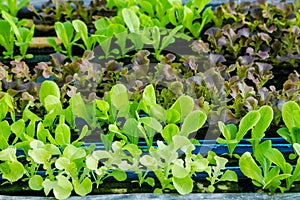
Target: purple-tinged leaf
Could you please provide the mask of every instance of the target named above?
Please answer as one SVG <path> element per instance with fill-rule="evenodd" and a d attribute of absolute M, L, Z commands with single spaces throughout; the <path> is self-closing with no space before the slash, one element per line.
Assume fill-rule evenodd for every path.
<path fill-rule="evenodd" d="M 238 62 L 239 61 L 241 65 L 249 65 L 255 61 L 256 60 L 258 59 L 252 56 L 241 56 L 238 58 Z"/>
<path fill-rule="evenodd" d="M 273 66 L 267 63 L 256 62 L 256 64 L 258 67 L 259 72 L 260 76 L 264 76 L 272 71 L 269 70 L 273 69 Z"/>
<path fill-rule="evenodd" d="M 269 42 L 273 39 L 267 34 L 262 32 L 257 34 L 261 39 L 269 44 Z"/>
<path fill-rule="evenodd" d="M 245 101 L 245 106 L 247 107 L 248 111 L 256 110 L 258 106 L 258 102 L 256 98 L 255 100 L 255 98 L 251 96 L 251 97 L 246 98 Z"/>
<path fill-rule="evenodd" d="M 116 72 L 114 73 L 120 72 L 121 68 L 122 70 L 122 65 L 116 61 L 115 60 L 111 60 L 109 61 L 104 65 L 106 65 L 106 69 L 107 71 Z"/>
<path fill-rule="evenodd" d="M 66 60 L 66 56 L 62 54 L 58 53 L 55 53 L 50 55 L 52 59 L 52 64 L 53 64 L 55 69 L 61 70 L 62 69 L 64 65 L 64 61 Z"/>
<path fill-rule="evenodd" d="M 212 66 L 218 66 L 218 63 L 226 62 L 226 60 L 224 56 L 220 54 L 209 54 L 209 59 Z"/>
<path fill-rule="evenodd" d="M 218 45 L 221 46 L 227 46 L 229 42 L 228 41 L 223 35 L 222 37 L 218 39 Z"/>
<path fill-rule="evenodd" d="M 197 40 L 193 42 L 191 46 L 192 46 L 192 50 L 198 52 L 198 51 L 202 52 L 207 53 L 210 51 L 209 46 L 209 44 L 204 42 L 201 40 Z"/>
<path fill-rule="evenodd" d="M 254 49 L 252 47 L 248 47 L 246 50 L 246 54 L 247 53 L 251 56 L 255 55 L 254 54 Z"/>
<path fill-rule="evenodd" d="M 260 58 L 265 59 L 269 58 L 271 56 L 267 53 L 269 52 L 259 50 L 257 54 Z"/>
<path fill-rule="evenodd" d="M 249 28 L 243 28 L 239 30 L 238 31 L 238 35 L 239 37 L 243 36 L 247 38 L 250 36 L 250 32 Z"/>

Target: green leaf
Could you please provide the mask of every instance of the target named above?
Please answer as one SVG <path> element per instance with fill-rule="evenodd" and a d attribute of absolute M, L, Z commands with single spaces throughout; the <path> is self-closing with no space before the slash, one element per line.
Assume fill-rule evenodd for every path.
<path fill-rule="evenodd" d="M 227 142 L 231 141 L 229 140 L 234 140 L 236 137 L 237 129 L 236 125 L 232 124 L 225 125 L 222 121 L 219 121 L 218 124 L 218 126 L 223 135 Z M 218 138 L 219 140 L 223 140 L 220 138 L 220 139 Z"/>
<path fill-rule="evenodd" d="M 122 129 L 122 133 L 123 131 L 129 139 L 133 144 L 137 144 L 140 136 L 142 135 L 139 129 L 138 128 L 138 121 L 132 118 L 128 118 L 130 119 L 127 119 Z"/>
<path fill-rule="evenodd" d="M 193 2 L 196 7 L 198 8 L 197 11 L 200 12 L 204 9 L 204 7 L 212 0 L 194 0 L 194 2 Z"/>
<path fill-rule="evenodd" d="M 150 117 L 143 117 L 139 119 L 139 123 L 142 123 L 143 125 L 152 129 L 156 132 L 161 133 L 162 129 L 162 125 L 159 122 L 159 121 L 154 118 Z"/>
<path fill-rule="evenodd" d="M 149 155 L 143 155 L 140 159 L 140 163 L 148 168 L 148 169 L 153 170 L 157 169 L 158 165 L 158 164 L 157 160 L 153 157 Z"/>
<path fill-rule="evenodd" d="M 178 123 L 181 119 L 181 114 L 175 109 L 171 109 L 173 108 L 166 110 L 166 122 L 169 123 Z"/>
<path fill-rule="evenodd" d="M 68 144 L 70 144 L 71 138 L 71 134 L 69 126 L 68 126 L 65 124 L 60 124 L 56 127 L 55 132 L 55 139 L 58 144 L 63 147 L 64 147 Z"/>
<path fill-rule="evenodd" d="M 152 32 L 153 44 L 153 46 L 155 50 L 159 49 L 161 38 L 160 31 L 158 27 L 157 26 L 153 26 L 155 27 L 151 28 Z"/>
<path fill-rule="evenodd" d="M 206 121 L 207 117 L 206 114 L 199 110 L 196 110 L 188 114 L 184 120 L 182 125 L 180 134 L 187 137 L 193 132 L 197 131 L 198 130 L 203 126 Z"/>
<path fill-rule="evenodd" d="M 229 181 L 238 182 L 238 177 L 236 173 L 234 171 L 230 170 L 226 170 L 222 176 L 221 175 L 220 181 Z"/>
<path fill-rule="evenodd" d="M 51 158 L 52 154 L 52 153 L 42 148 L 38 148 L 40 149 L 30 150 L 29 150 L 28 154 L 34 161 L 35 162 L 39 164 L 44 164 Z"/>
<path fill-rule="evenodd" d="M 256 125 L 260 118 L 260 113 L 257 111 L 252 111 L 250 112 L 249 112 L 244 116 L 240 122 L 239 126 L 239 130 L 236 136 L 236 138 L 239 142 L 243 138 L 248 131 Z"/>
<path fill-rule="evenodd" d="M 16 148 L 14 147 L 8 147 L 8 148 L 1 151 L 0 152 L 0 160 L 3 161 L 9 161 L 14 162 L 12 161 L 17 161 L 16 152 Z"/>
<path fill-rule="evenodd" d="M 296 102 L 292 101 L 287 101 L 289 102 L 284 103 L 282 109 L 282 117 L 284 122 L 290 133 L 292 132 L 292 128 L 295 127 L 300 127 L 300 119 L 296 119 L 294 115 L 295 112 L 300 112 L 300 108 L 298 104 Z"/>
<path fill-rule="evenodd" d="M 193 188 L 193 181 L 191 177 L 187 176 L 183 178 L 172 177 L 172 181 L 174 186 L 178 193 L 182 195 L 191 193 Z"/>
<path fill-rule="evenodd" d="M 3 150 L 7 148 L 8 148 L 9 144 L 8 145 L 10 134 L 11 136 L 11 128 L 8 122 L 7 121 L 4 121 L 0 122 L 0 131 L 1 129 L 0 136 L 0 149 Z"/>
<path fill-rule="evenodd" d="M 272 176 L 271 178 L 268 182 L 267 181 L 263 187 L 263 189 L 265 189 L 269 188 L 271 192 L 275 192 L 275 188 L 276 189 L 279 188 L 281 182 L 280 181 L 288 178 L 292 175 L 289 174 L 278 174 L 280 175 Z M 272 191 L 273 189 L 274 191 Z"/>
<path fill-rule="evenodd" d="M 181 116 L 181 120 L 185 119 L 186 116 L 191 113 L 194 107 L 194 100 L 190 97 L 186 95 L 183 95 L 179 97 L 172 106 L 171 109 L 173 109 L 177 111 L 180 115 Z"/>
<path fill-rule="evenodd" d="M 184 6 L 184 16 L 182 20 L 183 23 L 185 27 L 186 27 L 191 31 L 193 28 L 192 22 L 194 21 L 194 15 L 192 10 L 186 6 Z"/>
<path fill-rule="evenodd" d="M 79 182 L 79 180 L 73 179 L 72 180 L 74 188 L 74 189 L 76 193 L 77 194 L 81 196 L 85 196 L 90 193 L 92 192 L 92 184 L 93 184 L 90 178 L 86 177 L 82 182 Z"/>
<path fill-rule="evenodd" d="M 175 42 L 175 38 L 174 37 L 179 30 L 184 26 L 181 25 L 179 26 L 177 26 L 174 28 L 172 30 L 169 34 L 162 39 L 162 43 L 160 49 L 164 49 L 171 44 Z"/>
<path fill-rule="evenodd" d="M 68 180 L 68 178 L 60 174 L 56 176 L 56 181 L 51 181 L 48 179 L 45 180 L 42 185 L 43 185 L 46 196 L 53 188 L 53 191 L 55 198 L 60 199 L 66 199 L 70 196 L 73 189 L 72 183 Z"/>
<path fill-rule="evenodd" d="M 255 182 L 256 183 L 260 185 L 258 186 L 263 186 L 264 184 L 264 179 L 262 175 L 262 171 L 261 170 L 255 162 L 254 160 L 249 152 L 246 152 L 240 157 L 239 164 L 241 170 L 244 175 L 252 179 L 253 183 Z"/>
<path fill-rule="evenodd" d="M 139 30 L 140 26 L 140 21 L 138 17 L 134 11 L 128 8 L 124 8 L 123 10 L 122 8 L 122 16 L 125 22 L 125 23 L 129 29 L 131 33 L 132 32 L 137 32 Z"/>
<path fill-rule="evenodd" d="M 187 137 L 179 135 L 176 135 L 172 137 L 174 148 L 175 150 L 179 150 L 179 149 L 185 153 L 191 153 L 195 148 L 195 147 Z"/>
<path fill-rule="evenodd" d="M 22 119 L 19 120 L 15 122 L 11 125 L 11 131 L 15 134 L 17 134 L 15 135 L 23 140 L 27 140 L 24 138 L 25 132 L 25 121 Z"/>
<path fill-rule="evenodd" d="M 166 111 L 161 105 L 157 104 L 153 105 L 150 106 L 150 110 L 149 114 L 150 116 L 163 122 L 166 121 Z"/>
<path fill-rule="evenodd" d="M 118 170 L 114 170 L 111 172 L 111 176 L 112 176 L 118 181 L 125 181 L 127 177 L 127 175 L 125 171 Z"/>
<path fill-rule="evenodd" d="M 295 181 L 299 181 L 300 179 L 300 158 L 298 158 L 297 161 L 297 163 L 294 171 L 293 172 L 290 182 L 291 182 L 291 184 Z"/>
<path fill-rule="evenodd" d="M 267 140 L 257 145 L 256 149 L 254 153 L 254 156 L 255 158 L 259 163 L 262 167 L 263 171 L 266 172 L 268 171 L 271 165 L 272 164 L 270 160 L 266 159 L 264 152 L 267 151 L 272 148 L 272 144 L 271 140 Z"/>
<path fill-rule="evenodd" d="M 272 121 L 273 117 L 273 109 L 269 106 L 263 106 L 259 109 L 260 117 L 260 118 L 256 125 L 253 127 L 252 132 L 252 139 L 258 139 L 260 140 L 264 135 L 264 133 L 267 129 Z"/>
<path fill-rule="evenodd" d="M 80 20 L 73 20 L 72 23 L 76 32 L 78 32 L 80 34 L 81 38 L 83 41 L 87 50 L 91 50 L 92 46 L 92 45 L 89 39 L 88 34 L 88 29 L 85 23 Z"/>
<path fill-rule="evenodd" d="M 143 181 L 145 182 L 149 185 L 153 187 L 155 186 L 155 182 L 154 178 L 150 177 L 148 177 Z"/>
<path fill-rule="evenodd" d="M 291 173 L 292 169 L 292 166 L 286 162 L 286 161 L 283 155 L 278 149 L 272 148 L 263 152 L 263 153 L 267 159 L 268 159 L 278 166 L 279 166 L 281 170 L 285 173 Z"/>
<path fill-rule="evenodd" d="M 165 141 L 169 144 L 172 142 L 172 137 L 178 134 L 180 130 L 179 129 L 177 125 L 175 124 L 170 124 L 166 125 L 162 131 L 162 134 L 161 134 Z"/>
<path fill-rule="evenodd" d="M 116 84 L 118 85 L 114 85 L 111 90 L 111 97 L 112 105 L 118 110 L 119 110 L 118 116 L 120 117 L 124 117 L 128 115 L 129 113 L 129 98 L 127 89 L 124 85 L 120 84 Z"/>
<path fill-rule="evenodd" d="M 63 154 L 64 156 L 72 161 L 77 159 L 84 158 L 86 155 L 86 153 L 85 149 L 78 147 L 73 146 L 73 145 L 70 144 L 64 149 Z"/>
<path fill-rule="evenodd" d="M 43 188 L 42 184 L 43 182 L 43 178 L 39 175 L 33 175 L 29 180 L 28 182 L 30 189 L 35 190 L 42 190 Z"/>
<path fill-rule="evenodd" d="M 58 98 L 59 100 L 60 98 L 60 90 L 56 83 L 53 81 L 45 80 L 47 81 L 44 81 L 41 85 L 39 93 L 39 98 L 41 103 L 45 106 L 45 101 L 44 103 L 45 98 L 49 95 L 52 95 Z"/>
<path fill-rule="evenodd" d="M 151 105 L 156 105 L 156 99 L 155 90 L 152 84 L 150 84 L 146 86 L 143 93 L 143 99 L 146 103 L 146 104 L 150 106 Z"/>
<path fill-rule="evenodd" d="M 278 128 L 277 132 L 281 137 L 291 144 L 293 144 L 293 143 L 292 139 L 291 134 L 288 129 L 289 128 L 283 127 L 279 129 Z"/>
<path fill-rule="evenodd" d="M 291 134 L 292 138 L 292 142 L 295 143 L 300 143 L 300 128 L 298 127 L 293 127 L 292 130 Z"/>
<path fill-rule="evenodd" d="M 18 42 L 22 42 L 22 37 L 16 24 L 14 20 L 13 16 L 12 16 L 8 13 L 3 10 L 2 11 L 2 16 L 10 25 L 13 30 L 14 33 L 16 37 Z"/>
<path fill-rule="evenodd" d="M 202 172 L 206 170 L 208 168 L 209 162 L 207 158 L 201 158 L 199 159 L 195 159 L 193 164 L 195 167 L 195 171 L 198 172 Z"/>
<path fill-rule="evenodd" d="M 298 154 L 296 155 L 300 156 L 300 144 L 298 143 L 294 143 L 293 145 L 294 151 Z"/>
<path fill-rule="evenodd" d="M 93 109 L 93 105 L 87 104 L 85 104 L 80 94 L 79 93 L 74 95 L 73 95 L 70 100 L 70 104 L 72 109 L 73 115 L 81 118 L 85 120 L 89 125 L 89 126 L 93 127 L 94 125 L 94 116 L 95 114 Z"/>
<path fill-rule="evenodd" d="M 62 112 L 62 105 L 60 99 L 53 95 L 48 95 L 44 100 L 44 105 L 47 111 L 47 112 L 51 112 L 49 111 L 55 110 L 57 114 Z"/>
<path fill-rule="evenodd" d="M 11 182 L 15 182 L 21 179 L 25 173 L 25 169 L 23 165 L 18 161 L 14 161 L 12 162 L 7 162 L 0 164 L 0 170 L 2 173 L 2 178 L 5 179 L 6 179 Z"/>
<path fill-rule="evenodd" d="M 183 178 L 189 175 L 190 171 L 190 169 L 184 167 L 184 161 L 180 159 L 177 159 L 174 163 L 173 167 L 172 168 L 172 174 L 174 177 L 182 179 Z"/>

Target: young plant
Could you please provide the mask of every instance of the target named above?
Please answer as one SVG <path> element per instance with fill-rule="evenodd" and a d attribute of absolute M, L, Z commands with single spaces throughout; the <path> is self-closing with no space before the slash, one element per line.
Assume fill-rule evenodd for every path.
<path fill-rule="evenodd" d="M 287 127 L 280 128 L 277 132 L 280 136 L 284 138 L 285 140 L 291 144 L 298 143 L 300 143 L 300 108 L 298 104 L 296 102 L 292 101 L 287 101 L 289 102 L 284 103 L 282 107 L 282 118 L 286 126 Z"/>
<path fill-rule="evenodd" d="M 95 33 L 95 34 L 91 36 L 96 40 L 102 49 L 104 56 L 100 56 L 99 59 L 105 58 L 106 59 L 113 57 L 112 54 L 118 54 L 121 52 L 116 48 L 111 49 L 114 36 L 117 38 L 116 42 L 115 42 L 121 49 L 122 56 L 123 55 L 129 51 L 129 48 L 127 51 L 126 46 L 127 30 L 124 25 L 116 23 L 114 23 L 110 20 L 106 18 L 100 18 L 102 19 L 98 19 L 95 23 L 96 32 Z"/>
<path fill-rule="evenodd" d="M 0 24 L 1 28 L 0 31 L 0 45 L 4 47 L 5 51 L 3 51 L 4 58 L 13 58 L 14 50 L 14 33 L 9 22 L 5 20 L 0 20 Z"/>
<path fill-rule="evenodd" d="M 255 155 L 256 152 L 256 148 L 259 144 L 261 140 L 265 135 L 264 132 L 267 130 L 271 123 L 273 119 L 273 109 L 269 106 L 262 106 L 258 111 L 260 115 L 259 121 L 256 124 L 252 129 L 251 132 L 251 137 L 250 141 L 252 145 L 252 148 Z"/>
<path fill-rule="evenodd" d="M 114 177 L 118 181 L 122 181 L 126 180 L 127 176 L 125 170 L 131 170 L 136 168 L 138 163 L 132 157 L 135 153 L 130 150 L 133 144 L 128 144 L 126 145 L 124 141 L 115 141 L 111 146 L 111 150 L 98 150 L 94 151 L 89 155 L 87 156 L 86 161 L 86 165 L 89 170 L 92 170 L 92 175 L 95 180 L 96 186 L 99 187 L 99 185 L 103 183 L 104 179 L 110 177 Z M 102 162 L 103 165 L 99 166 L 98 162 Z M 125 151 L 132 153 L 134 154 L 127 155 L 129 154 Z M 137 153 L 140 154 L 141 152 Z"/>
<path fill-rule="evenodd" d="M 236 125 L 232 124 L 225 125 L 223 122 L 219 121 L 218 124 L 220 130 L 224 138 L 224 139 L 219 137 L 216 141 L 220 144 L 226 144 L 228 148 L 228 152 L 231 158 L 233 155 L 234 149 L 235 149 L 238 143 L 242 140 L 249 130 L 253 128 L 259 121 L 261 116 L 260 115 L 259 111 L 254 110 L 246 114 L 241 120 L 239 124 L 239 128 L 237 129 Z"/>
<path fill-rule="evenodd" d="M 257 150 L 253 158 L 249 152 L 244 153 L 241 157 L 239 161 L 239 165 L 242 172 L 247 177 L 252 179 L 253 184 L 265 190 L 269 190 L 272 194 L 278 189 L 280 189 L 282 193 L 285 189 L 282 185 L 282 180 L 288 180 L 293 181 L 292 174 L 293 169 L 291 164 L 287 163 L 282 153 L 277 149 L 272 148 L 271 140 L 267 140 L 257 146 Z M 261 166 L 261 168 L 258 166 L 254 159 L 255 158 Z M 296 172 L 294 176 L 298 176 L 299 172 Z M 276 166 L 272 166 L 273 163 Z M 290 182 L 288 186 L 290 188 Z"/>
<path fill-rule="evenodd" d="M 18 23 L 16 23 L 14 18 L 11 15 L 4 11 L 2 11 L 2 15 L 5 20 L 9 23 L 14 33 L 15 37 L 15 45 L 19 47 L 21 56 L 16 56 L 16 58 L 31 58 L 34 56 L 30 54 L 27 54 L 27 51 L 30 43 L 32 43 L 32 36 L 33 38 L 35 28 L 34 25 L 30 28 L 30 29 L 20 26 L 24 24 L 21 23 L 28 23 L 25 21 L 21 21 Z"/>
<path fill-rule="evenodd" d="M 197 185 L 199 189 L 203 189 L 209 193 L 213 193 L 215 190 L 215 184 L 216 184 L 223 181 L 228 181 L 237 182 L 238 180 L 237 174 L 234 171 L 226 169 L 225 165 L 229 162 L 228 161 L 227 159 L 216 155 L 214 152 L 210 151 L 208 154 L 207 161 L 208 159 L 209 164 L 205 170 L 205 171 L 208 175 L 207 179 L 210 183 L 209 187 L 204 187 L 201 183 L 197 183 Z"/>
<path fill-rule="evenodd" d="M 186 95 L 180 96 L 170 108 L 166 110 L 156 102 L 155 90 L 152 84 L 145 86 L 142 98 L 139 103 L 137 110 L 142 110 L 152 118 L 156 119 L 165 124 L 162 128 L 161 134 L 162 136 L 168 144 L 172 142 L 172 137 L 176 135 L 180 135 L 188 137 L 194 132 L 198 130 L 203 126 L 206 121 L 207 117 L 202 111 L 198 110 L 194 110 L 194 102 L 192 98 Z M 179 122 L 181 126 L 179 128 L 178 124 Z"/>
<path fill-rule="evenodd" d="M 173 190 L 175 189 L 181 194 L 187 194 L 192 192 L 193 186 L 192 174 L 196 172 L 200 172 L 205 170 L 208 163 L 206 160 L 198 157 L 197 158 L 191 153 L 195 148 L 188 138 L 183 136 L 177 135 L 173 137 L 172 143 L 165 145 L 162 141 L 157 141 L 158 148 L 151 147 L 148 155 L 143 155 L 140 160 L 141 164 L 145 166 L 149 170 L 153 171 L 161 185 L 161 188 L 157 188 L 153 191 L 160 194 L 165 190 L 169 189 Z M 183 161 L 179 156 L 179 152 L 187 156 L 185 158 Z"/>
<path fill-rule="evenodd" d="M 67 21 L 68 22 L 56 22 L 54 26 L 57 37 L 61 40 L 63 45 L 64 45 L 65 50 L 61 50 L 63 49 L 61 47 L 57 47 L 56 40 L 55 42 L 54 38 L 48 38 L 47 40 L 52 47 L 58 52 L 66 53 L 70 59 L 72 56 L 72 48 L 74 45 L 78 45 L 76 43 L 80 38 L 80 33 L 78 32 L 75 34 L 74 28 L 71 22 Z"/>
<path fill-rule="evenodd" d="M 175 42 L 175 37 L 177 33 L 183 26 L 181 25 L 176 27 L 169 32 L 167 30 L 166 36 L 162 37 L 162 31 L 160 31 L 159 27 L 155 26 L 150 28 L 145 28 L 147 32 L 148 30 L 149 32 L 149 34 L 147 34 L 143 35 L 143 41 L 151 41 L 151 42 L 148 42 L 148 44 L 152 44 L 155 52 L 155 56 L 157 60 L 161 60 L 161 51 L 163 50 L 171 44 Z M 151 40 L 151 39 L 147 37 L 147 35 L 151 35 L 152 39 L 152 41 Z"/>
<path fill-rule="evenodd" d="M 85 47 L 84 49 L 87 50 L 93 50 L 96 43 L 95 37 L 89 36 L 88 29 L 86 24 L 80 20 L 74 20 L 73 19 L 72 24 L 76 32 L 80 34 L 80 37 L 83 42 Z"/>
<path fill-rule="evenodd" d="M 169 19 L 172 24 L 176 26 L 183 25 L 183 27 L 189 30 L 193 36 L 195 38 L 199 38 L 202 31 L 205 25 L 211 21 L 213 17 L 213 12 L 211 9 L 211 7 L 207 8 L 203 11 L 205 5 L 206 5 L 211 1 L 209 0 L 203 0 L 201 1 L 191 1 L 187 2 L 184 6 L 182 5 L 181 1 L 178 1 L 177 6 L 173 6 L 172 8 L 167 11 Z M 199 21 L 201 18 L 201 24 Z M 200 14 L 202 11 L 204 13 Z"/>
<path fill-rule="evenodd" d="M 25 169 L 22 163 L 17 159 L 16 152 L 17 151 L 16 147 L 9 147 L 1 151 L 0 152 L 0 162 L 1 160 L 0 169 L 0 173 L 2 176 L 2 178 L 7 180 L 11 183 L 18 181 L 23 177 L 25 173 Z"/>

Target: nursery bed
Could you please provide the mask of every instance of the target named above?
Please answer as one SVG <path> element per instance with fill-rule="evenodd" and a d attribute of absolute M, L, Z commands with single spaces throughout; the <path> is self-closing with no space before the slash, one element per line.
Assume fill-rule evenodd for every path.
<path fill-rule="evenodd" d="M 281 55 L 280 59 L 274 61 L 257 52 L 258 57 L 252 57 L 251 50 L 257 39 L 266 46 L 265 29 L 251 38 L 245 36 L 252 31 L 229 26 L 232 22 L 222 19 L 221 23 L 228 24 L 222 30 L 223 37 L 219 38 L 215 37 L 218 26 L 209 28 L 213 23 L 207 23 L 200 39 L 188 45 L 193 50 L 191 54 L 183 47 L 187 44 L 166 47 L 159 49 L 145 47 L 125 49 L 119 56 L 111 50 L 106 56 L 104 40 L 99 43 L 104 52 L 85 44 L 84 35 L 72 48 L 62 47 L 68 50 L 62 54 L 53 54 L 58 42 L 53 40 L 54 48 L 35 46 L 27 51 L 35 57 L 17 63 L 5 58 L 0 60 L 4 64 L 2 73 L 12 78 L 12 85 L 7 80 L 3 81 L 7 111 L 2 115 L 12 117 L 1 124 L 7 130 L 7 144 L 2 144 L 0 154 L 3 150 L 0 171 L 0 184 L 7 179 L 14 183 L 0 186 L 0 194 L 21 196 L 0 196 L 0 200 L 24 197 L 28 199 L 49 199 L 43 195 L 64 199 L 71 194 L 71 199 L 77 199 L 76 195 L 89 195 L 84 199 L 183 199 L 250 199 L 257 198 L 262 199 L 297 198 L 300 194 L 288 193 L 300 191 L 300 158 L 296 161 L 291 154 L 295 152 L 300 156 L 300 145 L 292 147 L 292 143 L 300 143 L 300 137 L 288 137 L 284 135 L 288 131 L 296 135 L 300 129 L 284 128 L 292 110 L 300 113 L 298 85 L 300 78 L 297 68 L 285 68 L 280 64 L 298 66 L 300 57 L 293 54 L 295 62 L 287 62 L 286 57 Z M 92 36 L 102 24 L 92 27 L 89 21 L 85 24 L 79 20 L 63 23 L 58 19 L 56 29 L 57 35 L 71 25 L 76 29 L 73 35 L 84 27 L 87 35 Z M 230 38 L 240 34 L 236 41 L 243 43 L 245 37 L 249 43 L 247 55 L 237 51 L 232 52 L 221 43 Z M 149 40 L 175 41 L 175 36 L 167 31 L 160 33 L 160 28 L 156 25 L 154 29 L 143 29 L 153 36 Z M 202 8 L 211 7 L 216 14 L 223 15 L 221 9 L 230 10 L 233 6 L 223 5 L 218 9 L 217 5 L 228 2 L 240 3 L 244 1 L 212 0 Z M 15 121 L 9 97 L 11 91 L 17 93 L 14 97 L 18 114 L 26 113 Z M 27 89 L 38 104 L 24 110 Z M 120 16 L 124 17 L 126 26 L 131 27 L 125 16 L 138 17 L 126 7 Z M 26 174 L 22 171 L 4 170 L 7 165 L 11 170 L 16 165 L 32 170 Z M 277 184 L 278 180 L 282 187 L 287 187 L 287 194 L 268 195 L 267 191 L 275 192 L 284 191 Z M 30 1 L 37 9 L 48 0 Z M 51 32 L 41 31 L 36 36 L 55 36 Z M 277 180 L 265 184 L 269 178 L 265 175 L 271 173 Z M 294 29 L 282 29 L 286 37 L 288 33 L 294 36 Z M 116 59 L 104 64 L 103 57 L 107 61 L 109 53 Z M 205 42 L 211 43 L 211 51 L 205 51 Z M 117 13 L 112 6 L 107 12 L 113 16 Z M 129 88 L 131 81 L 137 83 L 133 92 Z M 196 53 L 201 61 L 188 57 Z M 12 138 L 17 145 L 10 148 L 9 144 Z M 285 101 L 290 101 L 289 107 L 282 108 Z M 20 54 L 23 49 L 16 48 L 14 53 Z M 214 39 L 219 41 L 215 48 L 212 44 Z M 226 108 L 220 113 L 214 109 L 221 110 L 223 103 Z M 177 33 L 182 26 L 174 25 Z M 176 190 L 181 194 L 193 193 L 182 196 L 175 194 Z M 165 192 L 164 196 L 150 193 Z M 49 158 L 39 160 L 40 154 Z M 276 51 L 278 43 L 270 47 Z M 32 92 L 27 81 L 32 81 Z M 188 91 L 187 85 L 192 86 L 194 90 Z M 261 175 L 256 179 L 251 172 Z M 170 23 L 163 31 L 172 28 Z M 215 194 L 201 194 L 204 192 L 215 192 Z M 91 0 L 83 0 L 87 6 Z M 229 95 L 223 96 L 223 88 Z M 113 40 L 113 44 L 118 44 L 119 40 Z M 17 173 L 20 177 L 9 177 Z M 128 32 L 127 37 L 135 35 Z M 99 74 L 92 73 L 99 69 Z M 241 17 L 233 15 L 233 19 Z M 299 45 L 291 42 L 291 46 Z M 14 165 L 10 168 L 10 160 Z M 25 180 L 20 182 L 14 178 Z M 26 181 L 29 176 L 29 186 Z M 4 156 L 12 155 L 9 159 Z M 275 0 L 267 2 L 280 2 Z M 79 47 L 84 44 L 86 48 Z M 178 49 L 185 51 L 179 53 Z M 269 124 L 267 128 L 262 125 Z M 217 124 L 219 129 L 214 129 Z M 40 25 L 37 19 L 36 25 Z"/>

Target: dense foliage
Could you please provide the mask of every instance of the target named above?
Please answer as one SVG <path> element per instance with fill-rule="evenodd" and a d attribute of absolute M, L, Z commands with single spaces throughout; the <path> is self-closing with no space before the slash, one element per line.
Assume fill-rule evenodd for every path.
<path fill-rule="evenodd" d="M 181 194 L 191 193 L 196 187 L 205 192 L 214 192 L 218 184 L 225 181 L 239 182 L 238 174 L 226 166 L 235 160 L 241 173 L 252 181 L 256 187 L 272 192 L 291 190 L 300 179 L 299 142 L 300 118 L 299 95 L 299 39 L 300 2 L 290 3 L 245 2 L 238 4 L 224 4 L 211 9 L 209 1 L 191 0 L 184 4 L 179 0 L 109 0 L 105 1 L 93 0 L 88 6 L 81 2 L 51 1 L 39 8 L 35 8 L 26 1 L 0 1 L 0 43 L 1 47 L 0 84 L 0 173 L 3 183 L 14 183 L 25 180 L 32 190 L 44 190 L 46 195 L 53 195 L 59 199 L 65 199 L 74 192 L 82 197 L 109 180 L 128 181 L 129 174 L 134 174 L 134 181 L 141 187 L 147 185 L 155 192 L 176 191 Z M 48 44 L 47 60 L 33 62 L 38 56 L 32 52 L 33 37 L 46 35 Z M 269 137 L 281 137 L 289 151 L 281 152 Z M 33 19 L 23 19 L 21 8 L 26 5 Z M 225 146 L 227 151 L 220 153 L 217 148 Z M 40 31 L 41 24 L 48 33 Z M 240 150 L 240 145 L 251 148 Z M 208 145 L 206 140 L 197 140 L 209 138 Z"/>

